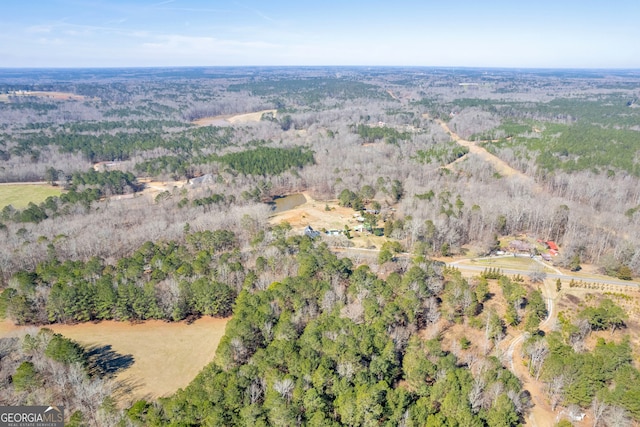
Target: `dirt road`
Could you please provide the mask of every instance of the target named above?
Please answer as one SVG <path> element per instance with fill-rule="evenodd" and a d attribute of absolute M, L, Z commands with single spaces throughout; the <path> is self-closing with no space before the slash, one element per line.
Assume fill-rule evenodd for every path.
<path fill-rule="evenodd" d="M 448 124 L 441 120 L 437 119 L 433 119 L 427 114 L 423 114 L 423 118 L 434 120 L 445 132 L 447 132 L 456 143 L 469 149 L 469 152 L 476 155 L 493 166 L 493 167 L 500 175 L 508 177 L 516 177 L 531 184 L 534 188 L 539 189 L 538 186 L 533 179 L 520 171 L 513 168 L 503 160 L 496 156 L 490 153 L 484 148 L 480 146 L 475 142 L 466 140 L 462 138 L 456 133 L 449 128 Z M 463 156 L 448 166 L 450 166 L 464 159 L 464 156 Z"/>
<path fill-rule="evenodd" d="M 510 370 L 516 374 L 521 381 L 523 388 L 530 392 L 534 406 L 530 409 L 525 425 L 536 427 L 551 427 L 555 425 L 557 416 L 552 410 L 545 397 L 546 393 L 543 389 L 543 384 L 532 377 L 527 367 L 524 365 L 522 357 L 522 345 L 529 335 L 525 332 L 513 338 L 509 345 L 507 352 L 507 356 L 510 361 Z M 556 320 L 557 316 L 557 311 L 555 307 L 555 301 L 557 297 L 553 279 L 546 279 L 543 283 L 541 290 L 547 305 L 547 318 L 540 324 L 539 328 L 545 332 L 549 332 Z"/>

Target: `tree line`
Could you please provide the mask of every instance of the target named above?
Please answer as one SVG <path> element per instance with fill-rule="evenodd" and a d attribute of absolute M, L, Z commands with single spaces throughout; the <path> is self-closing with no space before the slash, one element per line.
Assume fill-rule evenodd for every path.
<path fill-rule="evenodd" d="M 115 392 L 124 391 L 111 378 L 118 369 L 113 366 L 128 367 L 133 361 L 132 357 L 99 348 L 82 346 L 48 329 L 44 328 L 35 333 L 27 333 L 16 337 L 0 339 L 0 358 L 2 365 L 0 372 L 0 401 L 9 405 L 19 405 L 34 401 L 39 402 L 47 400 L 65 407 L 65 425 L 75 427 L 90 425 L 113 425 L 121 418 L 113 396 Z"/>
<path fill-rule="evenodd" d="M 56 131 L 51 134 L 44 131 L 12 135 L 12 147 L 9 153 L 16 156 L 38 156 L 38 147 L 57 146 L 62 152 L 77 153 L 82 153 L 85 158 L 92 162 L 106 161 L 127 160 L 137 153 L 162 148 L 178 153 L 192 153 L 212 146 L 217 147 L 222 147 L 230 144 L 233 132 L 231 128 L 204 127 L 184 129 L 181 125 L 177 131 L 167 131 L 153 123 L 136 132 L 127 131 L 128 127 L 115 133 L 107 129 L 100 132 L 85 133 L 75 130 L 73 126 Z"/>
<path fill-rule="evenodd" d="M 224 230 L 189 233 L 186 237 L 186 244 L 182 245 L 172 242 L 146 243 L 130 256 L 118 260 L 114 265 L 106 264 L 104 260 L 95 257 L 87 261 L 60 261 L 55 258 L 37 265 L 34 271 L 21 271 L 12 276 L 7 287 L 0 295 L 0 314 L 19 324 L 69 323 L 112 319 L 126 321 L 137 321 L 151 319 L 178 321 L 191 316 L 230 316 L 237 291 L 242 285 L 245 269 L 234 252 L 237 248 L 237 239 L 233 233 Z M 51 243 L 53 257 L 56 250 Z"/>

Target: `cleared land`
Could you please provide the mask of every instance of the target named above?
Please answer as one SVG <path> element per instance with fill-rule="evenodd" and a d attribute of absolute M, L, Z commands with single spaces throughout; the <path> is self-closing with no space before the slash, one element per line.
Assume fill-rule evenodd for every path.
<path fill-rule="evenodd" d="M 6 320 L 2 320 L 1 322 L 0 320 L 0 338 L 3 338 L 13 336 L 24 328 L 14 325 L 11 321 Z"/>
<path fill-rule="evenodd" d="M 125 356 L 130 354 L 133 358 L 133 364 L 127 369 L 120 372 L 116 378 L 133 387 L 132 392 L 126 396 L 121 397 L 121 401 L 134 401 L 141 398 L 155 398 L 168 395 L 188 385 L 204 366 L 211 362 L 229 319 L 204 317 L 191 324 L 182 323 L 169 323 L 161 321 L 148 321 L 141 324 L 133 324 L 111 321 L 73 325 L 53 325 L 49 327 L 54 331 L 88 346 L 111 345 L 113 351 Z"/>
<path fill-rule="evenodd" d="M 139 194 L 147 194 L 153 197 L 157 196 L 160 193 L 167 191 L 171 192 L 176 189 L 182 188 L 188 184 L 188 180 L 172 181 L 154 181 L 150 179 L 146 178 L 137 179 L 139 183 L 144 184 L 144 190 Z"/>
<path fill-rule="evenodd" d="M 30 202 L 38 204 L 42 202 L 49 196 L 58 196 L 63 192 L 60 188 L 45 184 L 6 184 L 4 185 L 0 185 L 0 209 L 8 205 L 11 205 L 15 208 L 26 208 Z"/>
<path fill-rule="evenodd" d="M 46 91 L 18 91 L 16 92 L 12 92 L 8 94 L 4 94 L 0 95 L 0 101 L 5 102 L 10 102 L 10 97 L 32 97 L 45 98 L 57 100 L 76 100 L 80 101 L 88 98 L 84 96 L 66 92 Z"/>
<path fill-rule="evenodd" d="M 344 230 L 346 225 L 352 230 L 360 224 L 353 215 L 359 213 L 353 209 L 345 207 L 339 205 L 337 200 L 321 201 L 313 199 L 309 193 L 305 192 L 304 195 L 306 202 L 294 208 L 272 215 L 269 221 L 272 224 L 279 224 L 287 221 L 295 232 L 302 233 L 306 226 L 311 226 L 315 231 L 330 230 Z M 348 241 L 356 247 L 361 248 L 381 247 L 387 239 L 366 232 L 357 232 L 351 231 L 352 239 Z M 383 225 L 381 219 L 378 224 L 379 227 Z"/>
<path fill-rule="evenodd" d="M 224 333 L 228 319 L 205 317 L 190 324 L 184 323 L 169 323 L 161 321 L 149 321 L 138 324 L 110 321 L 72 325 L 50 325 L 46 327 L 88 347 L 107 346 L 119 355 L 133 358 L 132 365 L 116 374 L 116 379 L 131 388 L 131 392 L 117 397 L 121 403 L 127 404 L 142 398 L 155 398 L 172 394 L 180 388 L 186 387 L 204 367 L 213 360 L 218 345 Z M 31 327 L 18 327 L 7 321 L 2 321 L 0 325 L 0 337 L 14 336 Z"/>
<path fill-rule="evenodd" d="M 259 122 L 264 113 L 271 113 L 276 114 L 277 110 L 273 109 L 268 110 L 264 110 L 256 112 L 236 115 L 224 115 L 200 118 L 192 122 L 194 124 L 198 126 L 205 126 L 225 124 L 225 123 L 236 124 L 254 122 Z"/>

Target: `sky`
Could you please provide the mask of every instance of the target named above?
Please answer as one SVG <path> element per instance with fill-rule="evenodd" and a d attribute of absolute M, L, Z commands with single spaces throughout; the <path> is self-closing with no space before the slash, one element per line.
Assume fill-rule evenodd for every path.
<path fill-rule="evenodd" d="M 325 65 L 562 68 L 640 68 L 640 0 L 494 0 L 437 0 L 337 1 L 163 0 L 1 0 L 0 5 L 0 67 L 105 67 Z"/>

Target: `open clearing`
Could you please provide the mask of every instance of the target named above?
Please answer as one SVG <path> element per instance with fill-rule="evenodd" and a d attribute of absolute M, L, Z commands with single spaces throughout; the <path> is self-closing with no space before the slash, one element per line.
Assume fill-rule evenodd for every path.
<path fill-rule="evenodd" d="M 192 122 L 194 124 L 198 126 L 222 125 L 225 124 L 237 124 L 255 122 L 259 122 L 264 113 L 272 113 L 276 115 L 277 110 L 273 109 L 268 110 L 264 110 L 256 112 L 234 115 L 224 115 L 200 118 Z"/>
<path fill-rule="evenodd" d="M 155 398 L 172 394 L 180 388 L 184 388 L 192 381 L 202 368 L 212 361 L 229 319 L 203 317 L 190 324 L 184 322 L 170 323 L 157 320 L 136 324 L 123 322 L 109 321 L 71 325 L 47 325 L 48 328 L 86 346 L 110 346 L 112 350 L 123 356 L 132 356 L 133 364 L 116 375 L 117 380 L 132 388 L 131 392 L 117 399 L 124 405 L 142 398 Z M 0 337 L 14 335 L 28 327 L 17 327 L 9 322 L 0 322 Z"/>
<path fill-rule="evenodd" d="M 138 194 L 147 194 L 153 197 L 157 196 L 160 193 L 168 191 L 169 192 L 173 192 L 174 190 L 183 188 L 184 186 L 188 184 L 188 180 L 170 181 L 153 181 L 147 178 L 139 178 L 138 182 L 144 185 L 144 189 Z"/>
<path fill-rule="evenodd" d="M 26 208 L 30 201 L 37 204 L 43 202 L 48 196 L 58 196 L 63 192 L 60 188 L 45 184 L 4 184 L 0 186 L 0 209 L 8 205 L 11 205 L 16 208 Z"/>
<path fill-rule="evenodd" d="M 315 231 L 332 230 L 344 230 L 346 225 L 352 230 L 360 224 L 353 215 L 359 213 L 353 209 L 345 207 L 339 205 L 337 200 L 319 201 L 312 198 L 308 192 L 302 193 L 307 202 L 288 210 L 277 213 L 270 217 L 269 222 L 272 224 L 279 224 L 287 221 L 291 226 L 293 231 L 302 234 L 305 227 L 310 225 Z M 348 242 L 359 248 L 379 248 L 387 239 L 380 236 L 375 236 L 367 232 L 359 232 L 351 231 L 352 239 Z M 383 225 L 381 219 L 378 224 L 379 227 Z M 337 236 L 326 236 L 329 237 L 339 237 Z"/>
<path fill-rule="evenodd" d="M 80 95 L 65 92 L 47 91 L 16 91 L 8 94 L 4 94 L 0 95 L 0 101 L 5 102 L 10 102 L 11 97 L 32 97 L 45 98 L 57 100 L 74 100 L 81 101 L 87 99 L 87 97 Z"/>
<path fill-rule="evenodd" d="M 200 371 L 205 366 L 213 360 L 216 349 L 224 333 L 228 319 L 204 317 L 189 325 L 183 322 L 177 323 L 169 323 L 161 321 L 149 321 L 139 324 L 110 321 L 72 325 L 53 325 L 49 328 L 84 345 L 111 345 L 113 350 L 122 355 L 131 355 L 134 361 L 130 368 L 120 372 L 115 378 L 133 387 L 132 392 L 119 400 L 124 401 L 134 401 L 141 398 L 155 398 L 168 395 L 187 386 Z"/>

